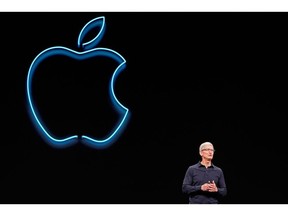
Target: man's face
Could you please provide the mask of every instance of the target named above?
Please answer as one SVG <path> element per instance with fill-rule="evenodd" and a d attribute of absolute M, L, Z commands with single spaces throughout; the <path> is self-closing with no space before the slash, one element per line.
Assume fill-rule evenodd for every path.
<path fill-rule="evenodd" d="M 204 149 L 203 147 L 200 153 L 201 157 L 207 160 L 212 160 L 214 155 L 214 149 L 213 145 L 209 144 L 208 144 L 204 146 Z"/>

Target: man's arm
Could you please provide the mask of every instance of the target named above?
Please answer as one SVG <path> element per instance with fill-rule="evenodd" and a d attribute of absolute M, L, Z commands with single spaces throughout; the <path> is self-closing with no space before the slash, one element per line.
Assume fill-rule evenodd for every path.
<path fill-rule="evenodd" d="M 192 180 L 193 169 L 189 167 L 186 172 L 183 182 L 182 187 L 182 192 L 188 194 L 201 190 L 201 185 L 195 186 L 192 185 L 193 179 Z"/>
<path fill-rule="evenodd" d="M 227 190 L 225 180 L 224 175 L 221 169 L 221 173 L 218 183 L 218 187 L 217 185 L 218 189 L 218 194 L 222 196 L 226 196 L 227 192 Z"/>

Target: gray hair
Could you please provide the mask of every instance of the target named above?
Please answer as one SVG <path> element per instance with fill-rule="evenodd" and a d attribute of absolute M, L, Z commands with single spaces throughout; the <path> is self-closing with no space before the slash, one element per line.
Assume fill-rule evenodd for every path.
<path fill-rule="evenodd" d="M 199 152 L 201 152 L 203 148 L 207 145 L 212 145 L 212 146 L 214 145 L 210 142 L 205 142 L 201 144 L 199 148 Z"/>

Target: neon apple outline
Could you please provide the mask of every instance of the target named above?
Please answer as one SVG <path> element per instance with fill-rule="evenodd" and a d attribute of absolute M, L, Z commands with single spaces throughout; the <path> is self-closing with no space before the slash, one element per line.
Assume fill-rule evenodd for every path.
<path fill-rule="evenodd" d="M 94 148 L 106 148 L 116 141 L 116 140 L 124 130 L 125 126 L 127 125 L 130 114 L 129 109 L 120 103 L 117 98 L 114 91 L 114 83 L 117 77 L 126 67 L 126 59 L 117 52 L 111 49 L 99 47 L 95 48 L 102 38 L 105 30 L 105 17 L 101 16 L 91 20 L 83 27 L 79 34 L 77 43 L 78 47 L 84 50 L 81 52 L 75 51 L 66 47 L 60 46 L 56 46 L 45 49 L 36 56 L 30 65 L 27 77 L 26 87 L 28 104 L 28 109 L 29 115 L 35 127 L 39 133 L 46 142 L 54 147 L 61 148 L 67 147 L 73 144 L 80 142 Z M 61 55 L 69 57 L 76 60 L 81 60 L 99 56 L 111 58 L 120 64 L 118 66 L 114 71 L 110 82 L 109 95 L 114 107 L 122 117 L 118 122 L 114 128 L 106 138 L 101 139 L 97 139 L 90 136 L 82 135 L 83 136 L 75 135 L 62 138 L 58 138 L 50 133 L 40 116 L 35 105 L 32 93 L 32 81 L 35 70 L 41 62 L 51 56 L 55 56 L 56 55 Z M 91 40 L 85 43 L 82 41 L 88 32 L 95 27 L 100 27 L 100 30 L 96 36 Z"/>

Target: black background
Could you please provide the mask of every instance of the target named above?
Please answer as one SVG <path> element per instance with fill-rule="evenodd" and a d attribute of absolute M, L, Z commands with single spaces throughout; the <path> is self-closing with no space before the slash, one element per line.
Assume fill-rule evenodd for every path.
<path fill-rule="evenodd" d="M 229 204 L 259 204 L 288 203 L 285 195 L 288 191 L 285 185 L 287 172 L 287 107 L 286 103 L 287 41 L 286 27 L 288 18 L 287 13 L 243 12 L 69 12 L 1 12 L 1 138 L 0 155 L 1 169 L 0 184 L 1 190 L 0 203 L 45 203 L 148 204 L 188 204 L 188 197 L 180 191 L 187 167 L 199 161 L 198 147 L 202 142 L 209 141 L 213 143 L 216 150 L 213 162 L 223 169 L 229 194 L 221 202 Z M 120 102 L 131 110 L 131 118 L 124 133 L 112 146 L 106 149 L 93 149 L 81 144 L 62 149 L 57 149 L 50 146 L 38 135 L 29 118 L 26 107 L 26 79 L 29 67 L 35 57 L 44 49 L 54 46 L 63 46 L 77 50 L 78 35 L 85 23 L 99 16 L 105 16 L 107 28 L 104 37 L 98 46 L 117 50 L 127 61 L 127 66 L 116 81 L 116 94 Z M 94 112 L 79 95 L 74 103 L 63 104 L 62 112 L 67 114 L 67 123 L 60 127 L 66 132 L 78 126 L 75 122 L 69 122 L 69 114 L 74 115 L 77 111 L 89 109 L 89 115 Z M 53 106 L 53 100 L 39 96 L 38 100 L 47 114 L 47 120 L 51 120 L 57 129 L 57 116 L 55 106 L 49 111 L 49 105 Z M 83 83 L 72 82 L 67 84 L 71 93 L 70 98 L 74 94 L 72 85 L 80 89 L 86 87 L 85 78 Z M 82 122 L 86 131 L 98 123 L 94 121 Z M 42 88 L 42 94 L 49 97 L 49 77 L 46 88 Z M 40 89 L 45 85 L 46 76 L 41 82 Z M 52 93 L 57 86 L 50 85 Z M 110 116 L 108 112 L 102 116 Z"/>

